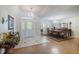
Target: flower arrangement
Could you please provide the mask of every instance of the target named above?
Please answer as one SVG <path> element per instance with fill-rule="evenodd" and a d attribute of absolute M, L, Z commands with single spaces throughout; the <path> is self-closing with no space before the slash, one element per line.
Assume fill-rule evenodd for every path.
<path fill-rule="evenodd" d="M 9 44 L 17 45 L 19 43 L 20 39 L 19 35 L 17 34 L 12 34 L 9 32 L 7 33 L 5 33 L 1 34 L 0 38 L 5 45 L 6 43 Z"/>

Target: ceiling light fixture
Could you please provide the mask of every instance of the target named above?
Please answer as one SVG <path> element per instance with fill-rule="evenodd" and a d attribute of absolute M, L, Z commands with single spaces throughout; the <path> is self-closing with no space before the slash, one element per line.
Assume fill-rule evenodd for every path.
<path fill-rule="evenodd" d="M 28 17 L 33 18 L 34 18 L 34 13 L 32 11 L 33 8 L 31 7 L 28 13 Z"/>

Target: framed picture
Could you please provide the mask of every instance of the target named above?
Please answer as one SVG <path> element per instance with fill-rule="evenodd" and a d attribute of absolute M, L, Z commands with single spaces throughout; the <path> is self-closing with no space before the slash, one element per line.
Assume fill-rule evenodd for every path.
<path fill-rule="evenodd" d="M 8 15 L 8 30 L 14 30 L 14 18 L 12 16 Z"/>

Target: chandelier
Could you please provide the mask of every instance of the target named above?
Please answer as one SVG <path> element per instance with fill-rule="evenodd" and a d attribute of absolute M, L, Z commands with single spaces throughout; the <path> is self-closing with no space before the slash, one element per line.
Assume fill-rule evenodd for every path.
<path fill-rule="evenodd" d="M 30 18 L 34 18 L 35 16 L 33 12 L 33 8 L 31 7 L 28 13 L 28 17 Z"/>

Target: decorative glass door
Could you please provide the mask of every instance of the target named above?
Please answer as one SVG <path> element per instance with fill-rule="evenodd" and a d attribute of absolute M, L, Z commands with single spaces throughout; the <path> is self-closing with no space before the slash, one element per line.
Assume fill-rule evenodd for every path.
<path fill-rule="evenodd" d="M 32 31 L 33 33 L 32 28 L 32 21 L 22 20 L 21 27 L 21 36 L 24 37 L 29 37 L 33 36 L 33 35 Z"/>

